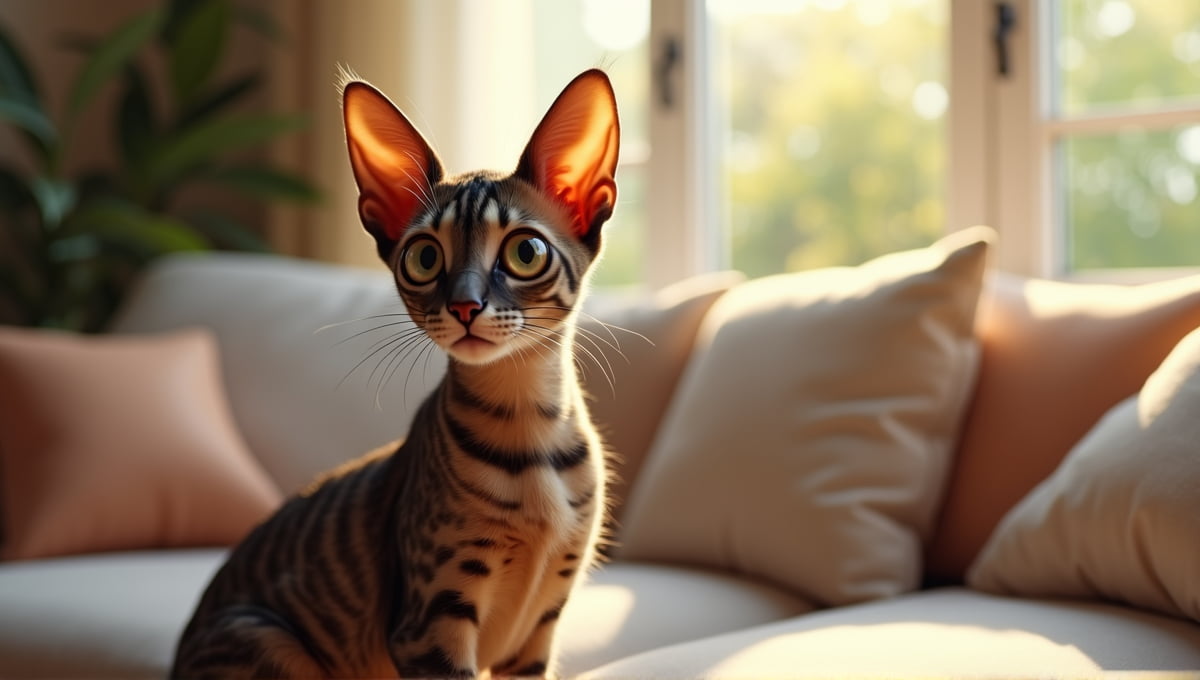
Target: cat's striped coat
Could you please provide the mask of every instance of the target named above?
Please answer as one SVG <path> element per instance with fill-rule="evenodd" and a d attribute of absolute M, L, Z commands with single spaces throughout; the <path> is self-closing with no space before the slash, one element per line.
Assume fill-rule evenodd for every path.
<path fill-rule="evenodd" d="M 395 275 L 396 284 L 414 322 L 451 357 L 446 376 L 417 412 L 407 439 L 327 473 L 247 536 L 214 578 L 180 640 L 172 673 L 179 677 L 473 677 L 479 673 L 541 675 L 553 670 L 552 645 L 556 621 L 577 577 L 591 564 L 603 519 L 605 471 L 601 444 L 591 424 L 573 363 L 576 306 L 600 246 L 600 229 L 613 210 L 619 128 L 611 86 L 604 73 L 589 70 L 567 86 L 538 126 L 513 174 L 477 173 L 445 179 L 440 162 L 417 131 L 384 96 L 362 82 L 352 82 L 344 89 L 344 113 L 350 158 L 360 191 L 359 216 Z"/>

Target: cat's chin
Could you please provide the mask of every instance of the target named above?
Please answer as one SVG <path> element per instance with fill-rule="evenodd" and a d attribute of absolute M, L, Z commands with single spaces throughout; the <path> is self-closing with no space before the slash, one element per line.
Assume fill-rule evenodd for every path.
<path fill-rule="evenodd" d="M 461 363 L 473 365 L 481 365 L 493 362 L 509 353 L 509 348 L 476 336 L 467 335 L 461 338 L 445 349 L 450 356 Z"/>

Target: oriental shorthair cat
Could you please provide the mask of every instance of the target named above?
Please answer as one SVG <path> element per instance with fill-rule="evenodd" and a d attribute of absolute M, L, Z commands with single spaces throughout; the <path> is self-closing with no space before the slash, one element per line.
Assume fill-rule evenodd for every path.
<path fill-rule="evenodd" d="M 613 90 L 606 75 L 593 69 L 574 78 L 551 106 L 510 174 L 484 171 L 448 176 L 424 138 L 384 95 L 362 81 L 344 85 L 343 111 L 348 150 L 359 193 L 359 217 L 390 269 L 412 321 L 450 357 L 446 375 L 416 413 L 405 441 L 390 444 L 322 475 L 239 543 L 209 585 L 179 642 L 171 675 L 182 678 L 543 676 L 553 674 L 555 625 L 575 582 L 594 560 L 605 513 L 603 448 L 589 417 L 573 359 L 578 304 L 601 246 L 601 229 L 615 207 L 619 127 Z"/>

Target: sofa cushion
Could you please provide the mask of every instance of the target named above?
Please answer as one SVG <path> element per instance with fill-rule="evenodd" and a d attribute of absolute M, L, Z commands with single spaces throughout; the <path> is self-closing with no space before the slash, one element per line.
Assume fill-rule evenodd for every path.
<path fill-rule="evenodd" d="M 1200 668 L 1200 625 L 1116 605 L 1054 600 L 1022 600 L 996 597 L 964 589 L 948 588 L 920 592 L 882 601 L 824 611 L 742 631 L 660 649 L 614 662 L 580 676 L 580 680 L 675 678 L 952 677 L 1092 677 L 1109 670 L 1175 670 Z"/>
<path fill-rule="evenodd" d="M 164 257 L 140 281 L 114 325 L 115 332 L 152 332 L 197 325 L 210 327 L 220 342 L 225 380 L 234 414 L 252 450 L 284 491 L 298 490 L 320 472 L 406 434 L 414 412 L 445 371 L 445 356 L 428 342 L 400 345 L 400 334 L 412 328 L 387 272 L 346 268 L 281 257 L 228 253 Z M 625 461 L 625 478 L 636 470 L 674 387 L 701 317 L 718 295 L 739 279 L 726 274 L 686 282 L 647 301 L 630 304 L 605 304 L 603 299 L 588 300 L 597 318 L 583 317 L 580 344 L 606 366 L 612 364 L 613 388 L 590 356 L 579 352 L 596 422 Z M 633 334 L 604 330 L 599 321 L 610 322 L 652 339 L 653 346 Z M 619 344 L 624 358 L 607 343 Z"/>
<path fill-rule="evenodd" d="M 304 487 L 318 473 L 406 434 L 414 410 L 444 372 L 445 356 L 422 345 L 405 354 L 392 354 L 393 340 L 410 325 L 391 281 L 385 274 L 271 256 L 240 254 L 184 255 L 163 259 L 144 276 L 115 322 L 113 332 L 155 332 L 200 324 L 212 330 L 221 346 L 224 377 L 234 415 L 252 451 L 286 493 Z M 394 358 L 407 360 L 404 365 L 390 362 Z"/>
<path fill-rule="evenodd" d="M 945 238 L 930 248 L 885 256 L 855 268 L 837 268 L 759 279 L 734 288 L 713 306 L 698 335 L 696 349 L 631 499 L 621 540 L 624 558 L 701 564 L 765 578 L 821 605 L 836 605 L 899 594 L 919 585 L 922 539 L 928 535 L 969 391 L 974 382 L 977 354 L 972 324 L 992 230 L 980 227 Z"/>
<path fill-rule="evenodd" d="M 224 559 L 225 550 L 210 549 L 126 553 L 0 564 L 0 670 L 0 677 L 43 678 L 161 678 L 166 674 L 178 638 L 206 584 Z M 617 562 L 600 569 L 576 594 L 560 620 L 558 640 L 563 659 L 564 678 L 622 657 L 658 647 L 787 618 L 807 611 L 804 603 L 776 589 L 726 575 L 697 570 Z"/>
<path fill-rule="evenodd" d="M 1069 454 L 1056 471 L 1029 494 L 1002 520 L 969 572 L 968 584 L 988 591 L 1022 595 L 1095 597 L 1117 600 L 1200 621 L 1200 473 L 1200 329 L 1186 336 L 1149 379 L 1139 394 L 1114 407 Z"/>
<path fill-rule="evenodd" d="M 253 458 L 233 423 L 222 389 L 216 343 L 207 331 L 195 329 L 162 336 L 99 337 L 0 327 L 0 460 L 5 540 L 0 555 L 5 559 L 23 559 L 108 550 L 233 544 L 279 505 L 281 493 Z"/>
<path fill-rule="evenodd" d="M 928 557 L 928 570 L 935 581 L 961 582 L 965 571 L 1005 513 L 1050 473 L 1107 410 L 1135 392 L 1181 338 L 1200 324 L 1200 276 L 1137 286 L 1066 283 L 999 275 L 987 286 L 981 307 L 979 329 L 983 350 L 978 385 L 967 415 L 948 491 Z"/>
<path fill-rule="evenodd" d="M 0 564 L 0 660 L 0 678 L 165 678 L 180 634 L 207 583 L 221 563 L 226 551 L 222 549 L 181 550 L 117 553 Z"/>
<path fill-rule="evenodd" d="M 666 288 L 648 298 L 631 301 L 621 296 L 591 295 L 585 304 L 586 313 L 580 316 L 577 353 L 584 385 L 590 396 L 589 405 L 592 418 L 612 455 L 610 465 L 609 503 L 615 517 L 620 518 L 630 482 L 638 474 L 692 349 L 697 329 L 709 308 L 724 292 L 745 278 L 738 272 L 722 272 L 692 278 Z"/>
<path fill-rule="evenodd" d="M 727 574 L 691 568 L 618 561 L 607 565 L 591 575 L 586 584 L 575 592 L 564 611 L 558 632 L 558 644 L 561 651 L 560 676 L 568 677 L 624 657 L 660 647 L 742 629 L 803 614 L 812 609 L 804 601 L 776 588 Z"/>

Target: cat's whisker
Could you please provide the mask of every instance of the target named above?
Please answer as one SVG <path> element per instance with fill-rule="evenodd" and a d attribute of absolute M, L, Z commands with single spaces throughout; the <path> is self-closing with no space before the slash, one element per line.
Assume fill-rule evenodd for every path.
<path fill-rule="evenodd" d="M 414 347 L 419 345 L 423 339 L 419 336 L 409 336 L 390 343 L 390 347 L 377 362 L 367 381 L 367 387 L 369 390 L 372 382 L 376 384 L 376 409 L 380 408 L 379 399 L 387 376 L 388 370 L 397 359 L 402 360 L 404 355 Z"/>
<path fill-rule="evenodd" d="M 386 347 L 397 342 L 403 342 L 413 336 L 403 333 L 390 335 L 381 342 L 376 344 L 370 351 L 345 374 L 335 387 L 335 391 L 341 388 L 344 383 L 366 363 Z M 368 378 L 368 385 L 369 387 L 370 378 Z"/>
<path fill-rule="evenodd" d="M 607 366 L 598 359 L 595 354 L 586 347 L 576 343 L 573 346 L 575 351 L 582 351 L 593 361 L 604 377 L 614 397 L 616 396 L 615 385 L 615 376 L 612 372 L 611 363 Z M 560 339 L 562 332 L 533 324 L 526 324 L 525 328 L 532 330 L 546 341 L 552 342 L 561 348 L 566 349 L 566 344 Z"/>
<path fill-rule="evenodd" d="M 406 325 L 415 326 L 415 322 L 411 320 L 403 320 L 382 324 L 360 331 L 341 339 L 334 344 L 334 346 L 339 346 L 362 336 L 387 328 Z M 412 328 L 400 332 L 411 332 Z M 417 332 L 421 330 L 419 327 L 416 327 Z"/>
<path fill-rule="evenodd" d="M 606 322 L 593 315 L 582 310 L 577 310 L 578 314 L 598 324 L 608 331 L 614 342 L 619 346 L 619 341 L 613 331 L 619 331 L 633 336 L 647 343 L 651 346 L 656 346 L 654 342 L 644 335 L 633 330 L 622 327 L 618 325 Z M 551 309 L 570 312 L 572 308 L 559 306 L 532 306 L 524 309 L 534 310 L 541 309 Z"/>
<path fill-rule="evenodd" d="M 575 330 L 583 335 L 578 337 L 589 340 L 598 350 L 602 349 L 597 345 L 597 341 L 603 343 L 616 352 L 625 360 L 627 364 L 630 363 L 628 358 L 624 353 L 618 344 L 613 341 L 608 340 L 595 331 L 577 326 Z M 554 317 L 530 316 L 526 316 L 525 320 L 557 321 L 558 319 Z"/>
<path fill-rule="evenodd" d="M 395 317 L 409 317 L 415 320 L 415 315 L 405 312 L 398 312 L 394 313 L 386 313 L 376 314 L 324 325 L 314 330 L 313 335 L 317 334 L 343 326 L 370 320 Z"/>
<path fill-rule="evenodd" d="M 379 375 L 379 379 L 376 386 L 375 401 L 375 407 L 377 411 L 382 411 L 381 396 L 386 385 L 394 374 L 412 352 L 414 348 L 422 346 L 427 339 L 417 336 L 394 348 L 389 353 L 383 370 Z"/>

